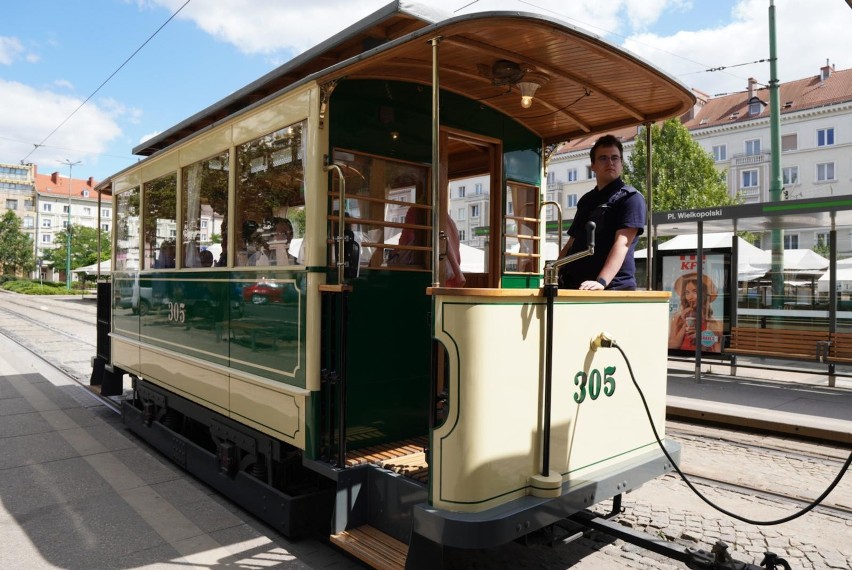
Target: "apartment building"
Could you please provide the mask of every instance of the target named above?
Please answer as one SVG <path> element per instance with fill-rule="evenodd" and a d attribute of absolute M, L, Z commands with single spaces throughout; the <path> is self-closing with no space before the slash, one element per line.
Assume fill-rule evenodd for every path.
<path fill-rule="evenodd" d="M 35 234 L 36 216 L 35 202 L 36 198 L 35 185 L 35 165 L 29 164 L 24 165 L 6 164 L 0 163 L 0 216 L 11 209 L 22 221 L 23 231 L 33 238 Z"/>
<path fill-rule="evenodd" d="M 779 84 L 782 180 L 782 200 L 852 195 L 852 69 L 837 70 L 827 62 L 814 76 Z M 713 156 L 718 170 L 726 171 L 730 196 L 740 195 L 746 203 L 770 201 L 771 156 L 769 90 L 750 78 L 743 92 L 713 98 L 696 91 L 698 100 L 691 113 L 681 118 L 694 140 Z M 563 144 L 553 155 L 548 165 L 546 196 L 562 204 L 566 220 L 572 220 L 578 198 L 596 185 L 590 167 L 589 152 L 596 136 Z M 828 229 L 822 231 L 804 230 L 785 230 L 786 249 L 810 248 L 819 243 L 828 243 Z M 638 128 L 633 127 L 611 133 L 623 140 L 625 157 L 631 154 Z M 838 232 L 838 252 L 852 254 L 852 227 Z"/>

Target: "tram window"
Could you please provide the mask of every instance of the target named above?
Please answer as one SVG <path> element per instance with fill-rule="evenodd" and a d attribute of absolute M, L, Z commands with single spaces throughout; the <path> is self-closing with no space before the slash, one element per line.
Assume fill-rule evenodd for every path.
<path fill-rule="evenodd" d="M 304 123 L 297 123 L 241 145 L 237 147 L 238 175 L 236 193 L 236 210 L 234 214 L 234 249 L 236 257 L 234 266 L 256 266 L 305 264 L 301 254 L 305 230 L 305 213 L 304 160 L 305 152 Z"/>
<path fill-rule="evenodd" d="M 505 272 L 538 273 L 540 254 L 540 248 L 539 229 L 540 225 L 539 210 L 539 187 L 512 182 L 507 185 L 507 213 L 504 217 L 504 246 Z"/>
<path fill-rule="evenodd" d="M 431 211 L 428 194 L 429 169 L 425 166 L 337 151 L 334 156 L 335 162 L 341 167 L 346 181 L 345 228 L 351 230 L 361 247 L 360 265 L 398 269 L 430 269 L 431 239 Z M 336 252 L 334 238 L 337 234 L 340 207 L 338 182 L 335 176 L 331 196 L 329 235 L 329 265 L 334 266 Z"/>
<path fill-rule="evenodd" d="M 213 157 L 196 162 L 184 168 L 182 172 L 183 246 L 183 267 L 209 267 L 210 263 L 203 263 L 201 252 L 208 252 L 214 256 L 214 263 L 218 266 L 226 266 L 227 226 L 226 214 L 228 199 L 228 175 L 229 153 L 225 152 Z"/>
<path fill-rule="evenodd" d="M 144 268 L 175 268 L 175 246 L 174 233 L 177 227 L 176 216 L 176 205 L 177 177 L 176 173 L 171 173 L 143 184 L 143 200 L 145 211 L 143 217 L 143 226 L 144 230 L 143 241 L 145 252 Z"/>
<path fill-rule="evenodd" d="M 121 271 L 138 270 L 140 266 L 140 197 L 138 188 L 134 188 L 116 195 L 115 246 L 113 271 Z"/>

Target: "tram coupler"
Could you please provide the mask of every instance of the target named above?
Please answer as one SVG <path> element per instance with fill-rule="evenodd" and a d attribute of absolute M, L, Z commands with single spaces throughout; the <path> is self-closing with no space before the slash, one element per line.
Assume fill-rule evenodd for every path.
<path fill-rule="evenodd" d="M 595 530 L 647 550 L 667 557 L 685 564 L 689 568 L 695 570 L 791 570 L 789 564 L 783 559 L 771 552 L 766 552 L 763 561 L 758 565 L 734 560 L 728 550 L 728 544 L 718 540 L 709 553 L 705 550 L 686 547 L 676 543 L 629 528 L 590 511 L 581 511 L 570 516 L 567 520 L 589 529 Z"/>

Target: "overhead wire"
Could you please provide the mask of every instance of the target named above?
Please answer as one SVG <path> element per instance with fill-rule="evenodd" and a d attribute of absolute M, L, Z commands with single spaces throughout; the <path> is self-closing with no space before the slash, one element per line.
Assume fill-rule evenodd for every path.
<path fill-rule="evenodd" d="M 119 66 L 73 111 L 39 143 L 33 143 L 33 148 L 21 161 L 22 165 L 40 147 L 45 146 L 44 143 L 60 129 L 81 109 L 121 70 L 126 65 L 167 25 L 189 4 L 191 0 L 187 0 L 158 28 Z"/>

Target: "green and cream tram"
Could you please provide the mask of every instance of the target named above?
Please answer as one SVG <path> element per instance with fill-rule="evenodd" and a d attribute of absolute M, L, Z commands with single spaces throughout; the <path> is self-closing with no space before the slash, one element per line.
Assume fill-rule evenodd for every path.
<path fill-rule="evenodd" d="M 427 566 L 440 561 L 444 547 L 490 548 L 539 529 L 593 504 L 630 490 L 671 468 L 658 447 L 622 356 L 615 350 L 594 350 L 589 340 L 606 330 L 629 355 L 657 426 L 663 430 L 665 413 L 667 293 L 559 291 L 552 302 L 552 363 L 545 356 L 543 175 L 546 145 L 634 124 L 649 123 L 683 113 L 694 103 L 689 91 L 645 62 L 569 25 L 533 14 L 483 13 L 435 21 L 429 11 L 394 3 L 133 150 L 146 158 L 100 184 L 113 195 L 114 217 L 111 329 L 103 383 L 127 373 L 133 378 L 133 397 L 123 403 L 126 424 L 182 466 L 288 535 L 327 531 L 337 542 L 369 549 L 371 537 L 387 535 L 418 552 L 407 564 Z M 462 201 L 447 192 L 454 181 L 474 177 L 486 182 Z M 463 287 L 451 262 L 454 232 L 462 233 Z M 463 263 L 473 249 L 477 264 Z"/>

